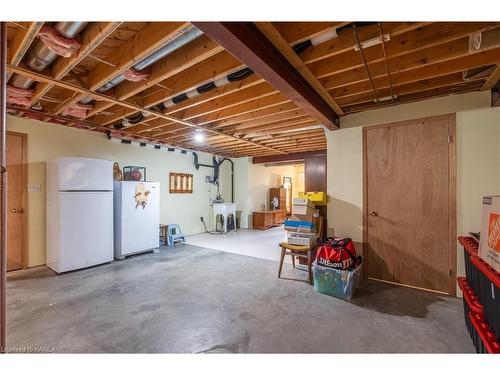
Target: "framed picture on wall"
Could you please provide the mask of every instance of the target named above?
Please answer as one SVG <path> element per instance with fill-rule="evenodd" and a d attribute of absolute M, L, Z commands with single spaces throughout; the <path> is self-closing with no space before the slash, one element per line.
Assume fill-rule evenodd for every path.
<path fill-rule="evenodd" d="M 170 172 L 169 175 L 169 193 L 180 193 L 189 194 L 193 193 L 193 175 L 191 174 L 180 173 Z"/>

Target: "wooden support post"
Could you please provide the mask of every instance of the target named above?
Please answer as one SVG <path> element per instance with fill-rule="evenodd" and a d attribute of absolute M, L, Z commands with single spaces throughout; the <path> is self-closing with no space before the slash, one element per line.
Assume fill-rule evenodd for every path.
<path fill-rule="evenodd" d="M 1 167 L 0 176 L 0 353 L 4 353 L 6 349 L 6 258 L 7 248 L 6 250 L 7 238 L 6 231 L 7 227 L 6 222 L 6 192 L 7 186 L 6 182 L 7 177 L 6 170 L 6 81 L 7 73 L 6 66 L 7 44 L 7 31 L 6 22 L 1 22 L 0 25 L 0 169 Z"/>

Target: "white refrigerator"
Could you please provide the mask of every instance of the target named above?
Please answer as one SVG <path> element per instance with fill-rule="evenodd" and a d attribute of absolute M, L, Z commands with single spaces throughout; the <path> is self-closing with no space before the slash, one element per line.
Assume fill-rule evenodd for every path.
<path fill-rule="evenodd" d="M 114 181 L 114 255 L 116 259 L 124 259 L 126 256 L 143 252 L 150 251 L 158 252 L 159 246 L 159 228 L 160 206 L 160 182 L 116 181 Z"/>
<path fill-rule="evenodd" d="M 74 270 L 112 261 L 113 253 L 113 162 L 108 160 L 70 157 L 60 157 L 47 163 L 47 204 L 46 208 L 47 252 L 47 265 L 58 273 Z"/>

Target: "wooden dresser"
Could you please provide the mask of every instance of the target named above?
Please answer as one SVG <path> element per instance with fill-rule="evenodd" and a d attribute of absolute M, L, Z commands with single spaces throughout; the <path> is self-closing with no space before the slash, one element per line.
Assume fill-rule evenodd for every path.
<path fill-rule="evenodd" d="M 269 228 L 275 226 L 281 225 L 284 221 L 286 217 L 286 210 L 270 210 L 264 211 L 253 212 L 253 229 L 260 229 L 264 230 Z"/>

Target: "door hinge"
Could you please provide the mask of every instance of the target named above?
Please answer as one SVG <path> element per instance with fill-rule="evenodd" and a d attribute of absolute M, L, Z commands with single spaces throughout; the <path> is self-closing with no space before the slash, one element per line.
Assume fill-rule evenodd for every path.
<path fill-rule="evenodd" d="M 453 136 L 452 135 L 448 135 L 448 142 L 449 144 L 453 143 Z"/>

